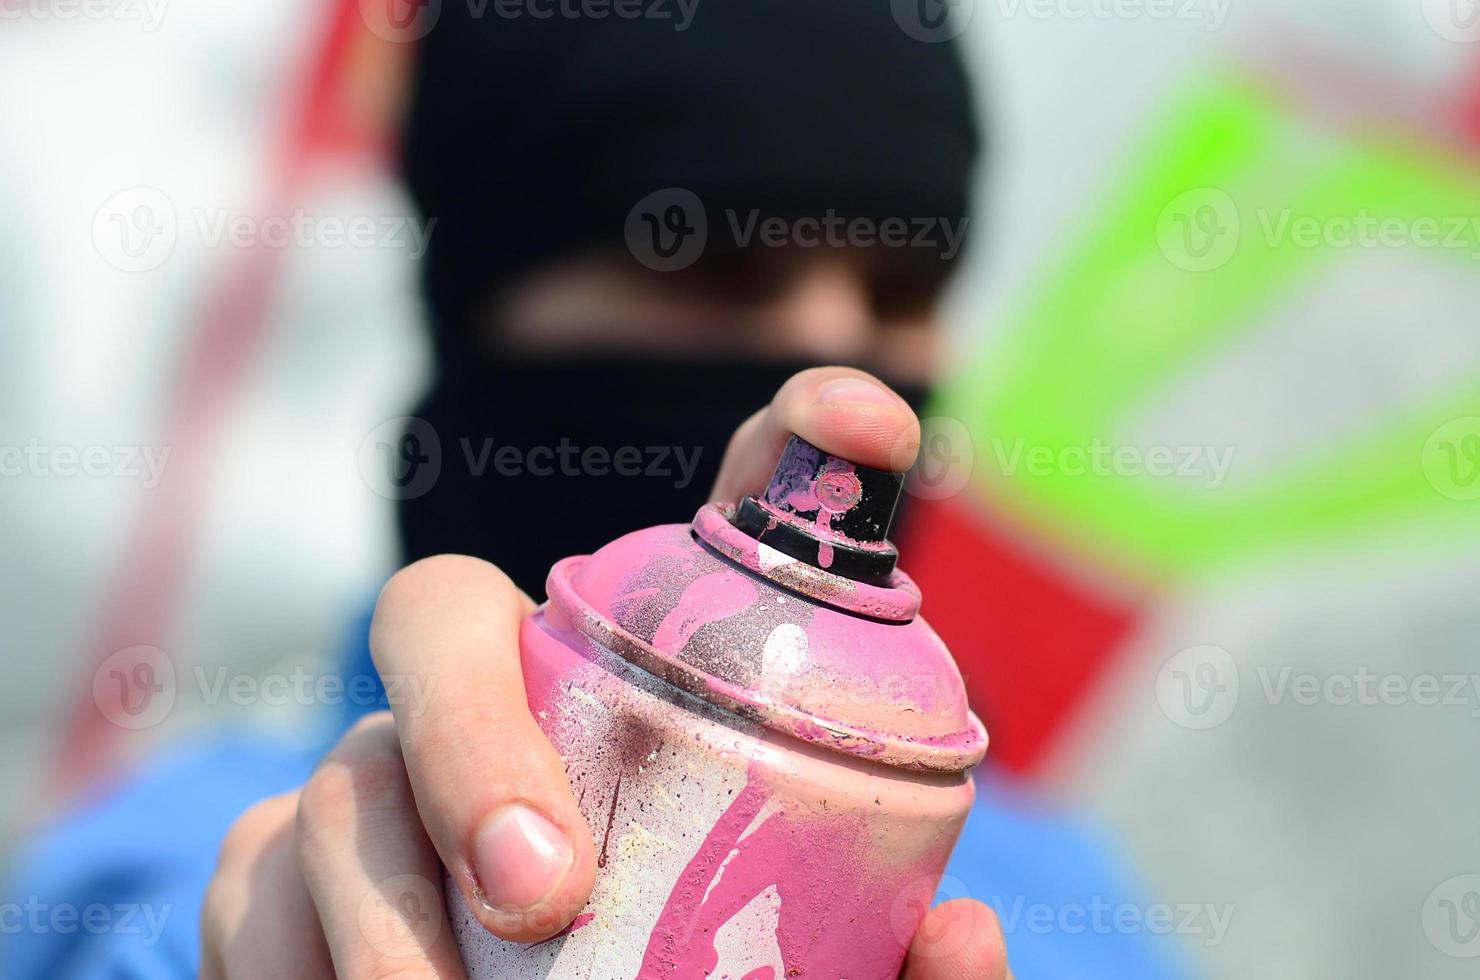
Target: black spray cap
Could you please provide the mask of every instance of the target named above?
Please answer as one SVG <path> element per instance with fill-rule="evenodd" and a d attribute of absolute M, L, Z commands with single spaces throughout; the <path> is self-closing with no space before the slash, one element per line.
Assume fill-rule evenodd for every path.
<path fill-rule="evenodd" d="M 867 468 L 825 453 L 794 434 L 788 441 L 763 497 L 747 496 L 738 507 L 734 523 L 742 531 L 782 553 L 838 575 L 875 585 L 887 585 L 897 561 L 897 552 L 887 539 L 904 480 L 902 473 Z"/>

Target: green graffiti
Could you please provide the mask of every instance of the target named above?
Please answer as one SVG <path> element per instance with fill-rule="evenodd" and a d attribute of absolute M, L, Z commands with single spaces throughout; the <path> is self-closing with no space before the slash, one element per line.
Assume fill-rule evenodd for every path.
<path fill-rule="evenodd" d="M 1470 507 L 1433 476 L 1444 471 L 1438 459 L 1476 445 L 1463 439 L 1448 449 L 1428 444 L 1445 422 L 1480 415 L 1480 378 L 1465 390 L 1437 392 L 1423 409 L 1352 435 L 1323 439 L 1320 449 L 1269 478 L 1210 489 L 1179 484 L 1144 473 L 1086 480 L 1083 466 L 1016 466 L 1008 476 L 998 460 L 982 460 L 1005 445 L 1030 447 L 1052 459 L 1074 458 L 1166 392 L 1180 377 L 1235 347 L 1246 334 L 1353 254 L 1353 249 L 1302 239 L 1280 225 L 1284 215 L 1350 235 L 1353 215 L 1427 235 L 1440 217 L 1446 244 L 1424 254 L 1480 276 L 1480 238 L 1468 216 L 1480 216 L 1480 177 L 1458 158 L 1407 145 L 1321 134 L 1257 88 L 1231 76 L 1188 95 L 1105 197 L 1110 203 L 1044 270 L 1008 315 L 1006 330 L 943 385 L 932 410 L 965 421 L 977 441 L 976 484 L 1003 507 L 1120 558 L 1172 574 L 1196 572 L 1267 550 L 1406 521 L 1431 522 L 1447 536 L 1480 532 L 1480 503 Z"/>

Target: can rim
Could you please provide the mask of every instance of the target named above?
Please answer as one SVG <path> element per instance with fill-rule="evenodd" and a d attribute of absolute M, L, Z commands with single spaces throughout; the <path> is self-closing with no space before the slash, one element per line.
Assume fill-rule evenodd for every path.
<path fill-rule="evenodd" d="M 870 731 L 829 719 L 819 718 L 753 690 L 711 674 L 663 652 L 607 619 L 581 596 L 573 584 L 574 574 L 590 556 L 572 556 L 554 564 L 546 582 L 549 598 L 581 634 L 600 647 L 668 683 L 734 715 L 805 742 L 851 756 L 907 770 L 962 773 L 980 762 L 987 748 L 987 733 L 975 713 L 967 712 L 967 728 L 941 735 L 910 738 Z"/>

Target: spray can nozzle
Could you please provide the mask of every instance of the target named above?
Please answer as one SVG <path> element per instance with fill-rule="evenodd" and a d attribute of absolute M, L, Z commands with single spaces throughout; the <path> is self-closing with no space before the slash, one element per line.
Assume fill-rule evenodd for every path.
<path fill-rule="evenodd" d="M 887 538 L 904 481 L 904 473 L 867 468 L 824 452 L 794 434 L 790 436 L 766 490 L 759 496 L 748 496 L 739 504 L 734 519 L 735 526 L 760 542 L 791 557 L 842 577 L 886 587 L 897 563 L 897 551 Z"/>

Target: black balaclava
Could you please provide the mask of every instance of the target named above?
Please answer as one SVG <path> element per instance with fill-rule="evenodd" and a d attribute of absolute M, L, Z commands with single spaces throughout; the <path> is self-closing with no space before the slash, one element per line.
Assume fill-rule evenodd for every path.
<path fill-rule="evenodd" d="M 967 79 L 955 43 L 920 41 L 908 21 L 915 4 L 888 0 L 492 0 L 482 3 L 446 1 L 419 52 L 404 153 L 406 179 L 423 215 L 436 220 L 423 270 L 438 366 L 434 387 L 415 414 L 439 436 L 441 469 L 429 489 L 400 503 L 399 520 L 407 560 L 447 551 L 479 555 L 502 566 L 521 587 L 539 596 L 549 564 L 567 554 L 588 552 L 623 532 L 655 523 L 687 520 L 706 498 L 731 432 L 794 372 L 811 364 L 753 359 L 721 361 L 590 351 L 539 361 L 486 355 L 472 339 L 488 297 L 520 275 L 557 258 L 604 251 L 638 262 L 626 236 L 633 207 L 653 193 L 679 187 L 701 203 L 711 231 L 699 266 L 732 247 L 726 212 L 787 218 L 942 219 L 959 224 L 968 215 L 968 185 L 979 141 Z M 917 407 L 924 391 L 893 383 Z"/>

